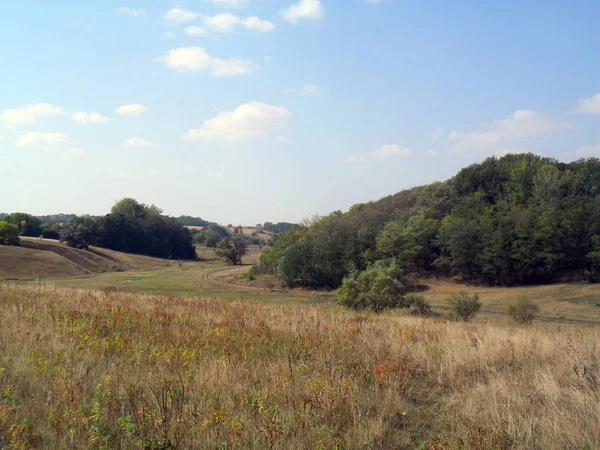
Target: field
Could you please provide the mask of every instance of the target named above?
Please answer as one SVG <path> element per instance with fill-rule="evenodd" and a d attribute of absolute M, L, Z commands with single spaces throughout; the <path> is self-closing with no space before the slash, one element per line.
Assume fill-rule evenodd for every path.
<path fill-rule="evenodd" d="M 561 325 L 524 327 L 507 324 L 470 324 L 389 314 L 359 314 L 313 306 L 283 306 L 182 298 L 176 296 L 61 289 L 47 285 L 0 285 L 0 447 L 25 448 L 427 448 L 511 449 L 596 448 L 600 445 L 600 333 L 595 329 Z"/>

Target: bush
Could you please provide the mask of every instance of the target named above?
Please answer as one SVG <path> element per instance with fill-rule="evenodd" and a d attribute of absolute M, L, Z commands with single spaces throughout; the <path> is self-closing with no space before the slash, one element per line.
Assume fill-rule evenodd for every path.
<path fill-rule="evenodd" d="M 234 265 L 241 264 L 242 258 L 247 252 L 246 242 L 242 236 L 238 235 L 237 236 L 225 238 L 220 241 L 217 246 L 216 255 L 226 260 L 227 265 Z"/>
<path fill-rule="evenodd" d="M 338 290 L 335 301 L 342 305 L 355 310 L 370 309 L 376 312 L 381 312 L 387 309 L 409 307 L 405 294 L 406 288 L 401 279 L 401 272 L 395 263 L 387 263 L 380 261 L 363 272 L 354 271 L 344 278 L 341 286 Z"/>
<path fill-rule="evenodd" d="M 478 313 L 481 308 L 482 304 L 477 294 L 471 296 L 466 291 L 463 291 L 448 298 L 448 301 L 453 311 L 457 318 L 466 322 L 470 320 Z"/>
<path fill-rule="evenodd" d="M 431 306 L 430 302 L 425 299 L 423 295 L 417 294 L 407 294 L 405 297 L 406 302 L 410 305 L 411 310 L 411 314 L 419 316 L 428 317 L 434 315 Z"/>
<path fill-rule="evenodd" d="M 0 221 L 0 245 L 18 245 L 20 241 L 19 236 L 19 230 L 17 225 L 12 224 L 5 221 Z"/>
<path fill-rule="evenodd" d="M 516 322 L 524 324 L 532 324 L 536 316 L 539 311 L 539 306 L 532 301 L 527 295 L 523 294 L 513 303 L 508 306 L 508 312 Z"/>

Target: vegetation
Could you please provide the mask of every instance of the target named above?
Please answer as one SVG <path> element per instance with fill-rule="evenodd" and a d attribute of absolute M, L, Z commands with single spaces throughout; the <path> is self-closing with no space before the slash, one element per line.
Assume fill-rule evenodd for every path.
<path fill-rule="evenodd" d="M 19 245 L 19 230 L 17 226 L 11 223 L 4 221 L 0 221 L 0 245 Z"/>
<path fill-rule="evenodd" d="M 236 235 L 234 236 L 225 238 L 220 241 L 217 246 L 216 254 L 225 260 L 228 265 L 236 265 L 241 264 L 242 258 L 247 252 L 246 240 L 240 235 Z"/>
<path fill-rule="evenodd" d="M 0 421 L 0 447 L 15 448 L 391 448 L 479 449 L 524 448 L 599 448 L 600 430 L 596 425 L 600 412 L 597 331 L 563 326 L 550 328 L 468 324 L 388 314 L 379 315 L 327 310 L 319 307 L 275 306 L 113 292 L 65 290 L 42 285 L 20 286 L 0 285 Z"/>
<path fill-rule="evenodd" d="M 25 213 L 19 212 L 15 212 L 17 213 L 8 214 L 3 220 L 18 227 L 18 232 L 20 236 L 26 236 L 37 237 L 41 235 L 42 229 L 42 224 L 39 218 L 30 215 Z"/>
<path fill-rule="evenodd" d="M 464 291 L 462 291 L 457 294 L 453 295 L 448 298 L 448 302 L 453 312 L 458 319 L 467 322 L 474 318 L 481 308 L 482 304 L 477 294 L 471 295 Z"/>
<path fill-rule="evenodd" d="M 296 227 L 296 224 L 285 222 L 271 223 L 273 222 L 265 222 L 262 226 L 258 227 L 267 232 L 273 233 L 275 234 L 289 231 Z"/>
<path fill-rule="evenodd" d="M 200 230 L 191 230 L 194 242 L 199 244 L 203 244 L 207 247 L 216 248 L 218 243 L 224 238 L 231 236 L 231 235 L 228 229 L 215 223 L 210 223 L 205 226 Z"/>
<path fill-rule="evenodd" d="M 521 295 L 516 302 L 508 306 L 508 312 L 513 318 L 517 322 L 524 324 L 532 324 L 536 316 L 539 311 L 539 306 L 532 301 L 527 295 Z"/>
<path fill-rule="evenodd" d="M 381 312 L 388 309 L 409 307 L 409 303 L 406 298 L 406 287 L 403 281 L 402 272 L 393 261 L 381 261 L 361 272 L 353 271 L 345 278 L 337 292 L 336 302 L 344 306 L 357 310 L 370 309 L 376 312 Z"/>
<path fill-rule="evenodd" d="M 261 259 L 262 271 L 279 275 L 289 287 L 299 284 L 337 288 L 352 270 L 365 270 L 378 259 L 394 258 L 400 266 L 411 272 L 436 271 L 481 284 L 511 286 L 556 281 L 561 279 L 598 281 L 600 277 L 600 159 L 592 158 L 565 163 L 531 154 L 520 154 L 490 158 L 461 170 L 454 178 L 442 183 L 436 183 L 403 191 L 375 202 L 355 205 L 345 214 L 337 211 L 323 218 L 317 218 L 310 226 L 299 226 L 281 235 Z"/>
<path fill-rule="evenodd" d="M 162 215 L 162 211 L 154 205 L 143 205 L 133 199 L 125 198 L 116 203 L 109 214 L 95 219 L 89 216 L 76 217 L 61 229 L 61 240 L 76 248 L 85 248 L 92 245 L 119 251 L 164 258 L 183 259 L 190 259 L 195 257 L 195 250 L 192 244 L 192 238 L 189 230 L 181 225 L 176 219 Z"/>
<path fill-rule="evenodd" d="M 198 217 L 195 217 L 183 215 L 176 218 L 182 225 L 187 226 L 204 226 L 209 225 L 210 222 Z"/>

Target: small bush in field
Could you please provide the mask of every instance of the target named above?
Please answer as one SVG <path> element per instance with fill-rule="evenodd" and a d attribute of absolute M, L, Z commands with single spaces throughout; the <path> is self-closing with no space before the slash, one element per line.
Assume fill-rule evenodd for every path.
<path fill-rule="evenodd" d="M 405 297 L 405 301 L 410 304 L 411 312 L 414 315 L 428 317 L 433 315 L 433 313 L 430 302 L 425 299 L 423 295 L 417 294 L 407 294 Z"/>
<path fill-rule="evenodd" d="M 516 322 L 524 324 L 531 324 L 534 320 L 536 316 L 539 311 L 539 306 L 532 301 L 529 297 L 523 294 L 513 303 L 508 306 L 508 312 Z"/>
<path fill-rule="evenodd" d="M 452 295 L 447 299 L 456 317 L 461 320 L 466 322 L 470 320 L 478 313 L 481 308 L 482 304 L 477 294 L 471 295 L 464 291 L 461 291 L 460 293 Z"/>

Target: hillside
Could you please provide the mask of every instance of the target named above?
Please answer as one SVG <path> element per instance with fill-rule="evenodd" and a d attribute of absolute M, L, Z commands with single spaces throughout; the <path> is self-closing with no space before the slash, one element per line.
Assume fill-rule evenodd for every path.
<path fill-rule="evenodd" d="M 347 212 L 336 211 L 306 227 L 300 226 L 280 238 L 271 252 L 266 252 L 262 258 L 260 272 L 280 274 L 288 286 L 300 285 L 339 287 L 345 277 L 354 271 L 364 271 L 375 264 L 393 260 L 405 271 L 419 274 L 435 272 L 472 283 L 493 286 L 508 286 L 570 281 L 600 281 L 600 159 L 591 158 L 565 163 L 531 154 L 514 154 L 499 158 L 493 157 L 465 168 L 449 180 L 409 189 L 373 202 L 355 205 Z"/>
<path fill-rule="evenodd" d="M 0 246 L 0 279 L 13 280 L 26 280 L 68 278 L 89 275 L 113 271 L 138 270 L 147 270 L 167 266 L 168 262 L 160 259 L 124 253 L 96 247 L 91 247 L 87 250 L 82 250 L 69 247 L 55 240 L 21 237 L 21 247 Z"/>
<path fill-rule="evenodd" d="M 600 409 L 598 332 L 594 329 L 552 325 L 468 324 L 390 314 L 360 314 L 311 306 L 275 306 L 168 296 L 64 289 L 0 284 L 0 448 L 200 448 L 445 449 L 588 449 L 600 447 Z"/>

